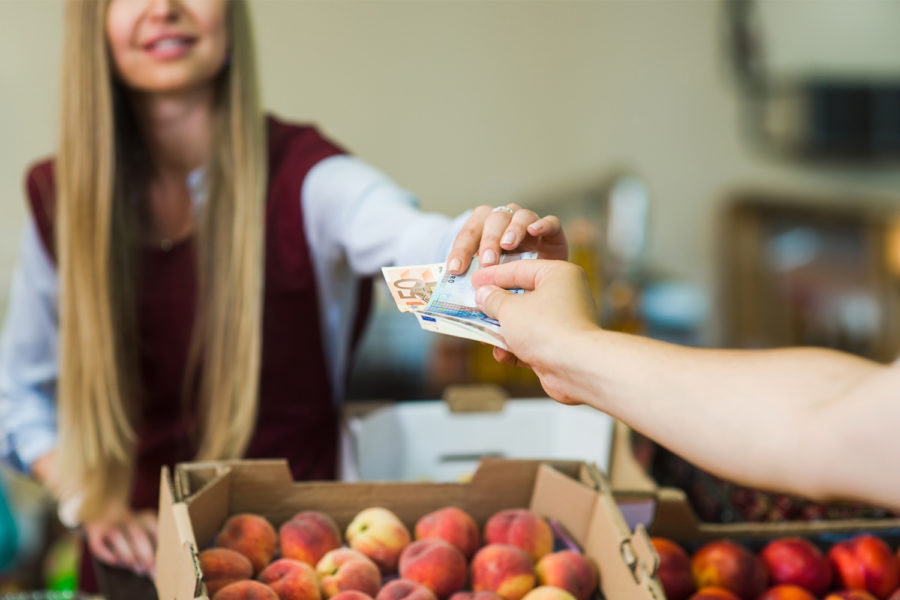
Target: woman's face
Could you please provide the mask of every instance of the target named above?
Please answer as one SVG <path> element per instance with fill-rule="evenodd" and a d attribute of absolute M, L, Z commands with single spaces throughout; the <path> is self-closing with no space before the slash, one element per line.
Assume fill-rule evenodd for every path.
<path fill-rule="evenodd" d="M 136 90 L 151 93 L 170 93 L 188 90 L 211 83 L 225 63 L 228 43 L 226 22 L 227 0 L 111 0 L 106 17 L 106 33 L 116 72 L 125 85 Z"/>

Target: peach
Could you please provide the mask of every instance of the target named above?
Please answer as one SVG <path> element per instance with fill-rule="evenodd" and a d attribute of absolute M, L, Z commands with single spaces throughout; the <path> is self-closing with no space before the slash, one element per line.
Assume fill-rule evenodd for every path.
<path fill-rule="evenodd" d="M 458 548 L 467 559 L 471 558 L 480 546 L 480 538 L 477 525 L 472 517 L 464 511 L 456 507 L 446 507 L 427 514 L 419 519 L 414 528 L 416 540 L 435 538 L 440 538 Z"/>
<path fill-rule="evenodd" d="M 431 538 L 413 542 L 404 549 L 399 558 L 399 577 L 424 585 L 434 592 L 438 598 L 443 599 L 460 590 L 465 586 L 467 574 L 467 562 L 462 552 L 448 542 L 438 538 Z"/>
<path fill-rule="evenodd" d="M 486 545 L 495 544 L 506 544 L 515 546 L 520 548 L 530 555 L 533 561 L 537 561 L 544 555 L 550 552 L 553 546 L 553 535 L 548 523 L 540 516 L 527 509 L 506 509 L 499 512 L 490 517 L 485 525 L 484 537 Z"/>
<path fill-rule="evenodd" d="M 535 568 L 538 586 L 553 586 L 567 591 L 578 600 L 588 600 L 596 590 L 598 581 L 597 570 L 591 560 L 583 555 L 569 550 L 564 550 L 544 555 L 539 561 Z"/>
<path fill-rule="evenodd" d="M 877 600 L 874 596 L 865 590 L 857 589 L 851 590 L 839 590 L 830 592 L 827 596 L 824 597 L 824 600 Z"/>
<path fill-rule="evenodd" d="M 226 548 L 210 548 L 199 553 L 198 558 L 209 598 L 214 596 L 217 591 L 226 585 L 236 581 L 250 579 L 253 575 L 253 566 L 243 554 Z"/>
<path fill-rule="evenodd" d="M 659 563 L 657 571 L 657 575 L 663 588 L 667 600 L 686 600 L 695 590 L 691 567 L 690 559 L 684 549 L 674 541 L 660 537 L 652 537 L 651 542 L 659 557 Z"/>
<path fill-rule="evenodd" d="M 739 544 L 726 540 L 708 542 L 695 552 L 691 559 L 691 569 L 695 584 L 700 589 L 707 587 L 719 587 L 727 589 L 744 600 L 753 600 L 767 588 L 768 578 L 766 567 L 761 559 Z"/>
<path fill-rule="evenodd" d="M 786 537 L 770 541 L 759 554 L 768 569 L 773 584 L 788 584 L 803 587 L 817 596 L 823 595 L 830 587 L 833 577 L 833 572 L 827 557 L 812 543 L 805 539 L 793 537 Z"/>
<path fill-rule="evenodd" d="M 339 529 L 333 519 L 328 515 L 319 511 L 301 511 L 279 527 L 279 540 L 282 557 L 298 560 L 314 567 L 326 552 L 341 547 L 341 538 Z"/>
<path fill-rule="evenodd" d="M 342 592 L 350 590 L 360 591 L 373 597 L 377 594 L 382 582 L 380 571 L 374 562 L 360 552 L 347 548 L 339 548 L 326 553 L 316 565 L 316 570 L 324 597 L 331 598 Z"/>
<path fill-rule="evenodd" d="M 473 591 L 493 591 L 506 600 L 521 600 L 534 586 L 536 580 L 532 558 L 523 550 L 515 546 L 503 544 L 490 544 L 480 549 L 474 556 L 470 564 L 471 586 Z"/>
<path fill-rule="evenodd" d="M 448 600 L 503 600 L 503 598 L 494 592 L 486 590 L 476 592 L 472 591 L 464 591 L 458 592 L 452 595 Z"/>
<path fill-rule="evenodd" d="M 691 596 L 690 596 L 689 600 L 740 600 L 740 598 L 725 588 L 711 586 L 709 587 L 705 587 L 700 589 Z"/>
<path fill-rule="evenodd" d="M 523 600 L 577 600 L 569 591 L 553 586 L 546 585 L 548 586 L 540 586 L 533 589 L 524 596 Z"/>
<path fill-rule="evenodd" d="M 897 558 L 883 540 L 872 535 L 864 534 L 834 544 L 828 551 L 828 557 L 834 569 L 836 577 L 836 587 L 841 588 L 865 590 L 880 599 L 886 599 L 900 584 L 900 565 Z"/>
<path fill-rule="evenodd" d="M 282 558 L 272 562 L 264 568 L 257 578 L 261 582 L 267 584 L 276 592 L 280 600 L 320 600 L 321 596 L 317 574 L 311 566 L 303 562 L 288 558 Z"/>
<path fill-rule="evenodd" d="M 387 574 L 396 572 L 399 556 L 402 551 L 411 541 L 410 533 L 401 520 L 392 512 L 386 508 L 377 507 L 366 509 L 357 514 L 348 526 L 346 530 L 345 536 L 350 547 L 366 555 L 378 566 L 382 573 Z"/>
<path fill-rule="evenodd" d="M 254 573 L 258 573 L 271 560 L 275 553 L 277 538 L 275 530 L 266 518 L 258 515 L 249 513 L 241 513 L 233 516 L 228 519 L 216 539 L 215 546 L 226 548 L 239 552 L 248 558 L 253 566 Z"/>
<path fill-rule="evenodd" d="M 330 600 L 374 600 L 370 595 L 360 591 L 356 590 L 346 590 L 341 592 L 340 592 L 334 596 L 332 596 Z"/>
<path fill-rule="evenodd" d="M 772 587 L 765 591 L 757 600 L 817 600 L 817 596 L 812 594 L 808 589 L 797 585 L 787 584 L 780 584 Z"/>
<path fill-rule="evenodd" d="M 223 587 L 214 595 L 212 600 L 280 600 L 278 596 L 274 590 L 268 586 L 260 582 L 253 580 L 244 580 L 231 583 Z"/>
<path fill-rule="evenodd" d="M 423 585 L 409 580 L 401 579 L 396 579 L 386 584 L 378 593 L 374 600 L 437 600 L 435 595 L 430 589 Z"/>

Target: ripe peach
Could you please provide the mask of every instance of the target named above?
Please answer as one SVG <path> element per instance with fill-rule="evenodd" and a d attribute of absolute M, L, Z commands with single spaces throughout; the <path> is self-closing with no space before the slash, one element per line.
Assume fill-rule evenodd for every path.
<path fill-rule="evenodd" d="M 473 558 L 470 565 L 472 590 L 477 592 L 486 590 L 495 592 L 506 600 L 521 600 L 529 590 L 533 588 L 536 580 L 532 558 L 523 550 L 515 546 L 503 544 L 489 544 L 478 551 Z"/>
<path fill-rule="evenodd" d="M 566 590 L 578 600 L 588 600 L 596 590 L 598 581 L 597 570 L 591 560 L 584 555 L 568 550 L 564 550 L 544 555 L 539 561 L 535 568 L 538 586 L 552 586 Z"/>
<path fill-rule="evenodd" d="M 480 538 L 477 525 L 472 517 L 464 511 L 456 507 L 446 507 L 427 514 L 420 518 L 417 522 L 414 529 L 416 539 L 441 538 L 460 550 L 468 560 L 472 557 L 480 545 Z"/>
<path fill-rule="evenodd" d="M 371 596 L 363 592 L 356 590 L 347 590 L 340 592 L 329 600 L 374 600 Z"/>
<path fill-rule="evenodd" d="M 359 591 L 374 597 L 377 593 L 382 583 L 381 574 L 374 562 L 360 552 L 347 548 L 339 548 L 325 554 L 316 566 L 316 570 L 324 597 L 331 598 L 344 591 L 351 590 Z"/>
<path fill-rule="evenodd" d="M 213 596 L 213 600 L 280 600 L 278 596 L 274 590 L 268 586 L 260 582 L 253 580 L 244 580 L 231 583 L 223 587 Z"/>
<path fill-rule="evenodd" d="M 705 587 L 700 589 L 691 596 L 690 596 L 689 600 L 740 600 L 740 598 L 725 588 L 711 586 L 709 587 Z"/>
<path fill-rule="evenodd" d="M 311 566 L 303 562 L 288 558 L 281 558 L 267 565 L 258 576 L 259 581 L 268 585 L 275 591 L 281 600 L 320 600 L 321 596 L 317 574 Z"/>
<path fill-rule="evenodd" d="M 486 590 L 476 592 L 472 591 L 464 591 L 458 592 L 452 595 L 448 600 L 503 600 L 503 598 L 494 592 Z"/>
<path fill-rule="evenodd" d="M 210 548 L 199 553 L 198 557 L 204 581 L 207 587 L 209 597 L 214 596 L 217 591 L 229 583 L 241 580 L 250 579 L 253 575 L 253 567 L 249 560 L 243 554 L 226 548 Z"/>
<path fill-rule="evenodd" d="M 897 558 L 883 540 L 867 533 L 835 544 L 828 550 L 828 557 L 834 569 L 837 587 L 851 589 L 863 589 L 880 599 L 886 599 L 900 584 L 900 565 Z"/>
<path fill-rule="evenodd" d="M 781 584 L 772 587 L 765 591 L 757 600 L 817 600 L 817 596 L 813 595 L 810 591 L 800 586 L 787 584 Z"/>
<path fill-rule="evenodd" d="M 328 515 L 319 511 L 301 511 L 295 515 L 281 526 L 279 530 L 279 540 L 282 557 L 296 559 L 314 567 L 326 552 L 341 547 L 341 538 L 339 530 L 333 519 Z"/>
<path fill-rule="evenodd" d="M 489 518 L 485 526 L 484 536 L 485 544 L 507 544 L 519 547 L 531 556 L 533 561 L 537 561 L 544 555 L 550 552 L 553 546 L 553 534 L 548 524 L 543 518 L 527 509 L 508 509 L 500 511 Z"/>
<path fill-rule="evenodd" d="M 378 593 L 374 600 L 437 600 L 435 595 L 430 589 L 419 583 L 403 579 L 397 579 L 386 584 Z"/>
<path fill-rule="evenodd" d="M 721 587 L 727 589 L 744 600 L 753 600 L 767 588 L 768 574 L 765 565 L 761 559 L 739 544 L 726 540 L 721 540 L 708 543 L 696 551 L 691 559 L 691 569 L 695 584 L 700 589 L 707 587 Z"/>
<path fill-rule="evenodd" d="M 789 584 L 803 587 L 817 596 L 823 595 L 830 587 L 833 577 L 832 568 L 826 556 L 812 543 L 805 539 L 793 537 L 786 537 L 770 541 L 760 553 L 760 557 L 767 566 L 773 584 Z"/>
<path fill-rule="evenodd" d="M 537 587 L 528 592 L 524 597 L 523 600 L 577 600 L 569 591 L 553 586 L 546 585 Z"/>
<path fill-rule="evenodd" d="M 651 542 L 659 557 L 659 563 L 657 574 L 666 596 L 667 600 L 686 600 L 695 590 L 691 567 L 690 559 L 684 549 L 678 544 L 666 538 L 652 537 Z"/>
<path fill-rule="evenodd" d="M 839 590 L 830 592 L 827 596 L 824 597 L 824 600 L 877 600 L 875 596 L 864 590 L 858 589 L 851 590 Z"/>
<path fill-rule="evenodd" d="M 258 573 L 271 560 L 275 553 L 277 537 L 275 530 L 265 517 L 249 513 L 242 513 L 233 516 L 228 519 L 217 537 L 215 546 L 226 548 L 239 552 L 248 558 L 253 566 L 254 573 Z"/>
<path fill-rule="evenodd" d="M 439 599 L 443 599 L 460 590 L 466 585 L 467 565 L 465 556 L 455 547 L 442 539 L 431 538 L 414 542 L 405 548 L 399 557 L 399 573 L 401 578 L 417 582 L 431 589 Z"/>
<path fill-rule="evenodd" d="M 401 520 L 392 512 L 385 508 L 376 507 L 366 509 L 357 514 L 347 527 L 345 536 L 350 547 L 364 554 L 374 561 L 383 574 L 396 573 L 399 556 L 402 551 L 411 541 L 410 533 Z"/>

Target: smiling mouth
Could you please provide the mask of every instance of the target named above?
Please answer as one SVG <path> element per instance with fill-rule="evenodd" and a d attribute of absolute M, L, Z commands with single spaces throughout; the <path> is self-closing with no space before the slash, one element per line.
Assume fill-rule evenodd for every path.
<path fill-rule="evenodd" d="M 145 45 L 144 49 L 151 52 L 168 52 L 182 50 L 188 48 L 196 42 L 193 38 L 181 37 L 171 37 L 169 38 L 164 38 Z"/>

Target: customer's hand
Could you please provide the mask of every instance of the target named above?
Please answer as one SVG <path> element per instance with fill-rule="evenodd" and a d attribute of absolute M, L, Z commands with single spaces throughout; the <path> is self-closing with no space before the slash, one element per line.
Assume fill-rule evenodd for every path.
<path fill-rule="evenodd" d="M 462 273 L 467 269 L 473 255 L 478 255 L 480 264 L 486 266 L 497 264 L 501 251 L 537 251 L 540 258 L 557 259 L 566 259 L 568 250 L 565 236 L 558 218 L 550 215 L 541 218 L 534 212 L 512 203 L 501 207 L 480 206 L 475 209 L 459 233 L 448 256 L 447 265 L 448 271 L 452 273 Z"/>
<path fill-rule="evenodd" d="M 502 333 L 509 347 L 509 351 L 494 347 L 493 355 L 498 362 L 530 367 L 535 371 L 548 394 L 563 402 L 569 402 L 556 373 L 563 368 L 562 361 L 574 351 L 580 334 L 598 330 L 597 313 L 584 271 L 575 265 L 564 261 L 538 260 L 521 260 L 480 270 L 473 275 L 473 283 L 477 288 L 476 299 L 481 309 L 488 315 L 499 320 Z M 514 288 L 532 290 L 522 294 L 514 294 L 505 290 Z"/>
<path fill-rule="evenodd" d="M 84 525 L 88 546 L 93 556 L 103 562 L 113 566 L 129 569 L 140 575 L 153 577 L 155 572 L 154 557 L 157 538 L 157 517 L 155 512 L 150 510 L 134 511 L 122 506 L 116 506 L 109 509 L 101 518 Z"/>

